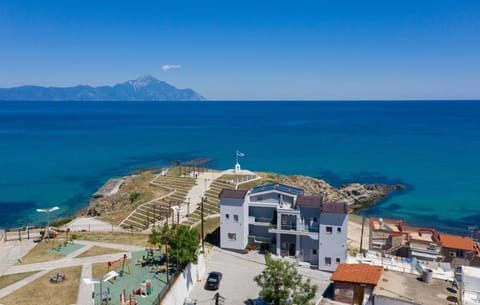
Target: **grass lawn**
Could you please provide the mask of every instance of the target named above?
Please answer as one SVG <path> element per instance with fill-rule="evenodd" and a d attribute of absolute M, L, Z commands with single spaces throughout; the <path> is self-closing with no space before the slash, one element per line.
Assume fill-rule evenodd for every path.
<path fill-rule="evenodd" d="M 122 253 L 126 252 L 119 249 L 117 249 L 107 248 L 98 246 L 94 246 L 89 249 L 76 257 L 77 258 L 88 257 L 102 255 L 109 254 L 118 253 L 122 252 Z"/>
<path fill-rule="evenodd" d="M 16 264 L 27 264 L 55 260 L 65 257 L 58 253 L 50 252 L 52 245 L 53 240 L 51 240 L 47 243 L 43 241 L 38 242 L 36 246 L 31 250 L 23 257 L 22 257 L 21 261 Z"/>
<path fill-rule="evenodd" d="M 130 207 L 125 207 L 124 209 L 117 211 L 109 211 L 104 213 L 100 216 L 96 216 L 98 220 L 102 221 L 116 225 L 118 225 L 134 210 L 134 206 L 128 206 Z"/>
<path fill-rule="evenodd" d="M 92 241 L 112 243 L 129 245 L 133 245 L 143 247 L 147 246 L 148 239 L 149 235 L 140 233 L 121 233 L 117 232 L 109 233 L 101 233 L 81 232 L 73 233 L 74 239 Z"/>
<path fill-rule="evenodd" d="M 46 275 L 19 289 L 4 298 L 0 299 L 0 304 L 11 305 L 24 304 L 47 305 L 56 305 L 75 304 L 77 301 L 78 291 L 80 282 L 81 266 L 74 266 L 76 267 L 63 268 L 51 271 Z M 66 274 L 66 278 L 65 281 L 58 283 L 50 283 L 50 274 L 54 274 L 58 272 Z"/>
<path fill-rule="evenodd" d="M 38 272 L 39 271 L 34 271 L 30 272 L 27 272 L 15 274 L 0 276 L 0 289 L 4 288 L 21 280 L 25 278 Z"/>

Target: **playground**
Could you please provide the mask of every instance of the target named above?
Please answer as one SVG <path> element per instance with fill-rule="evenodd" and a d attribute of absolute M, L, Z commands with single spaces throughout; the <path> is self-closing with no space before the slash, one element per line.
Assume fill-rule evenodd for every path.
<path fill-rule="evenodd" d="M 94 289 L 96 298 L 95 303 L 99 305 L 100 295 L 102 295 L 102 304 L 123 305 L 150 305 L 156 300 L 158 295 L 166 285 L 167 281 L 167 269 L 164 254 L 157 250 L 147 248 L 146 250 L 133 252 L 131 254 L 131 259 L 128 259 L 126 255 L 120 255 L 118 260 L 105 263 L 101 267 L 98 263 L 94 268 L 94 277 L 99 278 L 109 274 L 108 279 L 100 284 L 95 282 Z M 169 271 L 170 280 L 172 278 L 176 269 L 170 266 Z M 112 276 L 112 271 L 116 272 L 117 276 Z M 106 264 L 107 270 L 104 274 Z M 99 273 L 104 273 L 99 276 Z"/>

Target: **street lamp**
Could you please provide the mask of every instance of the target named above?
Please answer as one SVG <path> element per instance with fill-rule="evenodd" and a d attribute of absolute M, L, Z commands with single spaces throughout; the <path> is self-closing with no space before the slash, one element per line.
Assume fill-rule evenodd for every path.
<path fill-rule="evenodd" d="M 179 224 L 180 211 L 181 209 L 179 205 L 174 205 L 176 206 L 171 206 L 171 209 L 174 210 L 172 211 L 177 213 L 177 224 Z M 172 224 L 174 224 L 173 217 L 172 218 Z"/>
<path fill-rule="evenodd" d="M 58 206 L 53 207 L 48 209 L 36 209 L 37 212 L 42 213 L 47 213 L 47 226 L 46 230 L 47 238 L 47 243 L 49 239 L 49 223 L 50 213 L 56 211 L 60 209 Z"/>

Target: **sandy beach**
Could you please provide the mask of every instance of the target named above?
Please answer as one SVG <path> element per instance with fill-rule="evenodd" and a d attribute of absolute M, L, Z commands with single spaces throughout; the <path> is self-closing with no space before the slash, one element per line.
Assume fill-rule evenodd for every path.
<path fill-rule="evenodd" d="M 362 229 L 362 215 L 350 214 L 348 216 L 348 237 L 347 241 L 348 249 L 355 249 L 359 250 L 360 246 L 361 235 Z M 368 249 L 369 224 L 367 217 L 365 221 L 363 237 L 363 249 Z"/>

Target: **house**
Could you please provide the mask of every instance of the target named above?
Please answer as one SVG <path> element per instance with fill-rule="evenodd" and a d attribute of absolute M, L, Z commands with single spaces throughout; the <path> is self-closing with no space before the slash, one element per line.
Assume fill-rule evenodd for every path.
<path fill-rule="evenodd" d="M 408 257 L 415 257 L 421 260 L 426 261 L 442 261 L 443 258 L 440 253 L 441 245 L 439 234 L 435 229 L 425 228 L 419 228 L 415 227 L 405 226 L 403 231 L 407 234 L 408 244 Z"/>
<path fill-rule="evenodd" d="M 415 257 L 422 260 L 429 261 L 437 261 L 441 260 L 440 252 L 441 244 L 439 240 L 439 235 L 434 229 L 406 226 L 402 220 L 384 219 L 370 217 L 369 244 L 369 249 L 382 252 L 386 254 L 390 254 L 403 257 Z"/>
<path fill-rule="evenodd" d="M 403 257 L 416 258 L 423 261 L 448 262 L 453 266 L 458 265 L 465 265 L 480 266 L 480 244 L 469 237 L 444 234 L 439 234 L 435 229 L 427 228 L 421 228 L 408 226 L 401 220 L 397 220 L 377 218 L 370 218 L 369 249 L 372 250 Z"/>
<path fill-rule="evenodd" d="M 253 188 L 248 191 L 223 189 L 219 194 L 220 202 L 220 244 L 221 248 L 243 251 L 249 243 L 267 246 L 274 255 L 294 257 L 300 261 L 317 267 L 321 270 L 334 271 L 338 265 L 346 260 L 347 240 L 347 205 L 343 202 L 324 202 L 321 196 L 305 196 L 303 190 L 282 184 L 270 184 Z"/>
<path fill-rule="evenodd" d="M 363 304 L 369 300 L 375 287 L 378 283 L 384 267 L 365 264 L 348 264 L 342 263 L 337 268 L 330 278 L 330 280 L 334 282 L 334 300 L 348 304 Z"/>
<path fill-rule="evenodd" d="M 369 220 L 370 229 L 369 232 L 369 249 L 386 253 L 390 254 L 394 254 L 400 249 L 407 246 L 407 238 L 403 232 L 405 227 L 404 222 L 400 220 L 377 218 L 371 217 Z"/>
<path fill-rule="evenodd" d="M 419 305 L 430 304 L 441 305 L 458 304 L 459 294 L 457 290 L 452 288 L 451 282 L 435 279 L 430 279 L 420 278 L 415 274 L 384 270 L 374 289 L 372 294 L 373 304 L 378 305 Z"/>
<path fill-rule="evenodd" d="M 476 258 L 477 253 L 475 248 L 475 244 L 472 238 L 460 236 L 444 234 L 440 234 L 440 240 L 442 244 L 441 252 L 444 257 L 444 261 L 449 262 L 453 265 L 470 265 Z"/>
<path fill-rule="evenodd" d="M 480 268 L 478 268 L 467 266 L 461 266 L 458 268 L 458 274 L 457 278 L 460 290 L 461 295 L 461 299 L 464 305 L 480 305 Z"/>

